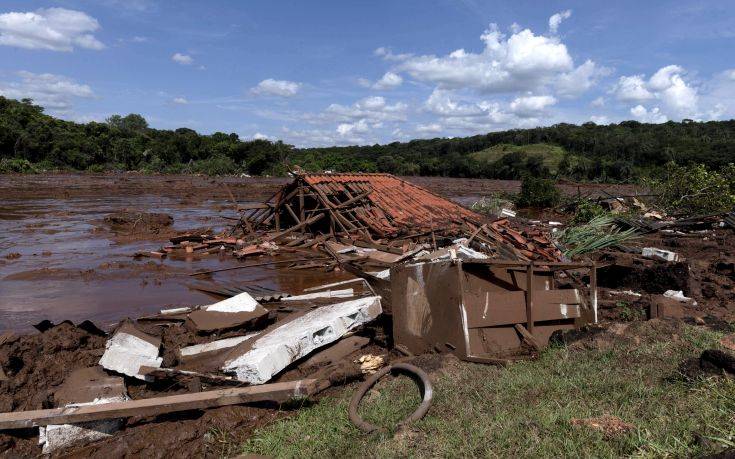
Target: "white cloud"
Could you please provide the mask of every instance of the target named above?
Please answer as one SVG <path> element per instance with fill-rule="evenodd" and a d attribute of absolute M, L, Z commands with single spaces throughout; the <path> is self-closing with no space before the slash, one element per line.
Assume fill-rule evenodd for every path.
<path fill-rule="evenodd" d="M 529 118 L 540 115 L 546 108 L 556 104 L 557 99 L 552 96 L 545 95 L 543 96 L 529 96 L 519 97 L 513 100 L 510 105 L 510 111 L 516 115 L 523 118 Z"/>
<path fill-rule="evenodd" d="M 173 55 L 171 59 L 175 62 L 182 65 L 189 65 L 193 64 L 194 60 L 190 55 L 188 55 L 177 52 Z"/>
<path fill-rule="evenodd" d="M 182 97 L 176 97 L 171 101 L 175 104 L 179 104 L 183 105 L 188 104 L 188 100 L 186 98 Z"/>
<path fill-rule="evenodd" d="M 373 89 L 380 90 L 386 90 L 393 89 L 401 85 L 404 79 L 399 75 L 395 73 L 391 72 L 386 72 L 381 79 L 376 82 L 372 87 Z"/>
<path fill-rule="evenodd" d="M 67 111 L 72 107 L 73 100 L 77 98 L 94 98 L 94 92 L 88 85 L 80 84 L 69 78 L 49 73 L 37 74 L 25 71 L 18 72 L 21 81 L 16 82 L 0 82 L 0 94 L 8 98 L 19 99 L 30 98 L 37 104 L 46 108 L 62 112 Z"/>
<path fill-rule="evenodd" d="M 344 134 L 346 135 L 340 135 L 334 131 L 329 131 L 321 129 L 299 130 L 293 130 L 287 127 L 283 127 L 281 136 L 286 142 L 301 147 L 333 145 L 351 145 L 372 143 L 367 139 L 360 136 Z M 369 139 L 374 143 L 378 139 Z"/>
<path fill-rule="evenodd" d="M 382 58 L 388 61 L 403 61 L 412 57 L 412 54 L 395 54 L 388 48 L 384 47 L 380 47 L 374 50 L 374 55 Z"/>
<path fill-rule="evenodd" d="M 699 99 L 701 109 L 705 112 L 704 118 L 708 119 L 730 119 L 735 118 L 735 69 L 728 69 L 715 75 L 701 87 Z"/>
<path fill-rule="evenodd" d="M 610 124 L 610 121 L 608 117 L 604 115 L 593 115 L 590 117 L 590 121 L 591 121 L 598 125 L 605 125 Z"/>
<path fill-rule="evenodd" d="M 556 34 L 560 25 L 562 21 L 571 17 L 572 11 L 570 10 L 566 10 L 564 11 L 553 15 L 549 18 L 548 22 L 551 33 Z"/>
<path fill-rule="evenodd" d="M 597 68 L 592 60 L 585 62 L 580 68 L 576 68 L 566 46 L 556 37 L 536 35 L 528 29 L 518 31 L 507 38 L 495 24 L 491 24 L 489 29 L 482 34 L 481 38 L 485 45 L 482 52 L 474 53 L 459 49 L 445 56 L 428 55 L 407 57 L 397 65 L 396 69 L 405 72 L 418 81 L 433 83 L 444 89 L 471 89 L 483 93 L 496 93 L 522 91 L 540 92 L 543 87 L 556 84 L 567 91 L 571 85 L 581 82 L 584 89 L 588 89 L 593 83 Z"/>
<path fill-rule="evenodd" d="M 576 97 L 589 90 L 597 83 L 599 79 L 612 73 L 611 69 L 604 67 L 598 67 L 592 60 L 588 60 L 570 72 L 565 73 L 558 75 L 555 83 L 555 87 L 558 93 L 563 96 Z"/>
<path fill-rule="evenodd" d="M 365 88 L 370 88 L 372 85 L 371 81 L 365 78 L 358 78 L 357 81 L 358 85 Z"/>
<path fill-rule="evenodd" d="M 284 80 L 277 80 L 269 78 L 260 82 L 258 85 L 251 89 L 251 93 L 258 95 L 267 95 L 285 97 L 292 97 L 298 93 L 302 85 L 301 83 Z"/>
<path fill-rule="evenodd" d="M 437 133 L 441 132 L 443 128 L 440 124 L 436 123 L 432 123 L 430 124 L 421 124 L 417 125 L 416 130 L 416 132 L 421 133 Z"/>
<path fill-rule="evenodd" d="M 263 134 L 259 132 L 256 132 L 256 133 L 252 135 L 252 139 L 255 140 L 270 140 L 270 137 L 267 135 Z"/>
<path fill-rule="evenodd" d="M 626 102 L 641 102 L 656 99 L 661 102 L 660 114 L 655 115 L 656 120 L 665 114 L 672 118 L 693 117 L 700 116 L 698 104 L 699 98 L 697 88 L 687 83 L 684 79 L 685 70 L 677 65 L 669 65 L 659 69 L 646 81 L 644 75 L 621 76 L 616 85 L 613 86 L 612 91 L 619 100 Z M 643 115 L 651 117 L 650 113 Z M 639 104 L 636 108 L 643 106 Z"/>
<path fill-rule="evenodd" d="M 697 110 L 697 104 L 698 100 L 697 89 L 687 84 L 682 77 L 684 69 L 676 65 L 669 65 L 658 70 L 649 80 L 649 87 L 657 93 L 658 98 L 660 98 L 670 111 L 680 115 L 694 114 Z"/>
<path fill-rule="evenodd" d="M 340 136 L 345 137 L 353 135 L 359 133 L 367 133 L 370 129 L 366 120 L 362 119 L 355 123 L 343 123 L 338 125 L 336 131 Z"/>
<path fill-rule="evenodd" d="M 655 96 L 648 90 L 643 75 L 633 75 L 631 76 L 621 76 L 616 84 L 613 88 L 613 91 L 618 99 L 622 101 L 632 101 L 630 102 L 650 100 Z"/>
<path fill-rule="evenodd" d="M 604 97 L 603 96 L 599 96 L 590 102 L 591 107 L 604 107 L 606 102 Z"/>
<path fill-rule="evenodd" d="M 19 47 L 29 49 L 40 49 L 69 52 L 77 48 L 99 50 L 106 47 L 92 34 L 100 28 L 98 21 L 84 12 L 62 8 L 44 8 L 31 12 L 12 12 L 0 14 L 0 45 Z"/>
<path fill-rule="evenodd" d="M 451 91 L 435 88 L 425 103 L 425 108 L 433 114 L 445 117 L 453 116 L 458 117 L 481 116 L 487 112 L 486 108 L 480 103 L 464 103 L 453 100 Z"/>
<path fill-rule="evenodd" d="M 642 122 L 651 123 L 663 123 L 669 120 L 665 115 L 661 113 L 659 107 L 655 107 L 649 110 L 640 104 L 630 109 L 630 113 L 638 120 Z"/>
<path fill-rule="evenodd" d="M 407 106 L 404 102 L 400 102 L 393 104 L 388 104 L 384 98 L 380 96 L 370 96 L 357 101 L 353 105 L 349 106 L 338 104 L 332 104 L 328 106 L 323 116 L 318 119 L 325 122 L 325 118 L 339 121 L 350 122 L 355 120 L 364 119 L 369 122 L 394 121 L 405 121 L 406 117 Z"/>

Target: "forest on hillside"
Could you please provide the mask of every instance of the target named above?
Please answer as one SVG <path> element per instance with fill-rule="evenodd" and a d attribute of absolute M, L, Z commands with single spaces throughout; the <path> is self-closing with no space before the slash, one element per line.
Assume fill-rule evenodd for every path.
<path fill-rule="evenodd" d="M 577 180 L 630 181 L 658 170 L 671 161 L 683 165 L 698 163 L 715 170 L 735 161 L 735 120 L 701 122 L 689 121 L 648 124 L 630 121 L 607 125 L 588 123 L 580 125 L 564 124 L 528 129 L 516 129 L 461 138 L 424 139 L 380 145 L 312 148 L 297 148 L 279 141 L 243 140 L 233 133 L 200 134 L 188 128 L 172 130 L 152 129 L 141 115 L 112 116 L 104 122 L 77 123 L 58 119 L 48 115 L 30 100 L 17 101 L 0 96 L 0 172 L 28 172 L 44 170 L 78 170 L 82 171 L 133 170 L 167 173 L 199 173 L 212 174 L 245 173 L 252 175 L 282 175 L 291 166 L 297 165 L 308 171 L 336 171 L 387 172 L 402 175 L 416 175 L 515 179 L 526 175 L 547 176 Z"/>

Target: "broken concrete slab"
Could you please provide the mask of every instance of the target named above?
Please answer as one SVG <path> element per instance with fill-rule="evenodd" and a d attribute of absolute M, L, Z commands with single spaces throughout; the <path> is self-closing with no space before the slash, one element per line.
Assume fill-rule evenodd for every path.
<path fill-rule="evenodd" d="M 235 328 L 244 326 L 250 323 L 254 323 L 268 315 L 268 311 L 261 305 L 247 292 L 243 292 L 235 296 L 211 305 L 205 306 L 188 314 L 188 323 L 196 330 L 202 332 L 210 332 Z"/>
<path fill-rule="evenodd" d="M 73 372 L 66 378 L 60 389 L 55 392 L 54 397 L 57 406 L 68 407 L 85 406 L 116 402 L 124 402 L 128 399 L 123 378 L 107 375 L 100 366 L 80 369 Z M 51 454 L 71 446 L 83 444 L 103 439 L 111 435 L 122 427 L 122 419 L 109 419 L 111 420 L 85 422 L 76 424 L 53 424 L 39 428 L 39 443 L 44 454 Z"/>
<path fill-rule="evenodd" d="M 76 403 L 91 402 L 96 399 L 121 397 L 126 394 L 125 380 L 121 377 L 107 374 L 99 365 L 94 367 L 84 368 L 73 371 L 64 381 L 62 385 L 54 393 L 54 401 L 57 406 L 61 406 Z"/>
<path fill-rule="evenodd" d="M 207 311 L 232 313 L 237 312 L 251 312 L 256 310 L 260 306 L 249 293 L 244 292 L 224 300 L 202 308 Z"/>
<path fill-rule="evenodd" d="M 98 364 L 106 369 L 143 380 L 149 380 L 140 373 L 140 366 L 161 367 L 162 357 L 158 356 L 161 343 L 160 338 L 149 335 L 137 329 L 131 322 L 127 321 L 117 330 L 111 339 L 107 341 L 105 351 Z"/>
<path fill-rule="evenodd" d="M 189 346 L 180 349 L 179 353 L 182 359 L 185 360 L 192 358 L 199 357 L 203 354 L 209 353 L 233 347 L 241 343 L 258 335 L 258 333 L 253 333 L 247 335 L 228 338 L 214 341 L 207 343 Z"/>
<path fill-rule="evenodd" d="M 262 385 L 293 362 L 305 356 L 314 350 L 337 340 L 350 331 L 378 317 L 382 311 L 379 296 L 372 296 L 321 307 L 298 316 L 261 334 L 257 339 L 243 343 L 230 351 L 224 358 L 223 371 L 235 374 L 240 381 Z"/>

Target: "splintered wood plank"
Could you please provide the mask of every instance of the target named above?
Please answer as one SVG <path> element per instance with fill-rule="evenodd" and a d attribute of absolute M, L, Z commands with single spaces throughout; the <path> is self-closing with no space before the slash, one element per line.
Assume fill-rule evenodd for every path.
<path fill-rule="evenodd" d="M 203 409 L 232 405 L 265 401 L 283 402 L 296 397 L 312 395 L 317 392 L 317 382 L 314 378 L 295 381 L 260 385 L 241 388 L 234 388 L 121 402 L 40 410 L 0 413 L 0 430 L 30 428 L 39 426 L 77 423 L 134 416 L 153 416 L 172 412 Z"/>

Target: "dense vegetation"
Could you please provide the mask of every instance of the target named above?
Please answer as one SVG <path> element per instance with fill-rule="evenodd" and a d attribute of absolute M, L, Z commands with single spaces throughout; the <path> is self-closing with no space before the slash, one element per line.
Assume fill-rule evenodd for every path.
<path fill-rule="evenodd" d="M 165 172 L 280 174 L 285 173 L 287 164 L 298 165 L 309 171 L 333 170 L 340 171 L 388 172 L 404 175 L 436 175 L 462 177 L 519 178 L 525 175 L 563 177 L 576 180 L 627 181 L 658 170 L 671 161 L 681 164 L 700 163 L 714 170 L 735 161 L 735 120 L 716 122 L 669 122 L 662 124 L 646 124 L 630 121 L 604 126 L 588 123 L 581 125 L 559 124 L 549 127 L 498 132 L 464 138 L 415 140 L 404 143 L 396 142 L 383 145 L 297 149 L 284 143 L 263 140 L 243 141 L 235 134 L 218 133 L 202 135 L 190 129 L 163 130 L 151 129 L 141 115 L 113 116 L 103 123 L 93 122 L 82 124 L 60 120 L 47 115 L 29 100 L 16 101 L 0 97 L 0 171 L 19 172 L 48 169 L 100 170 L 117 169 Z"/>

